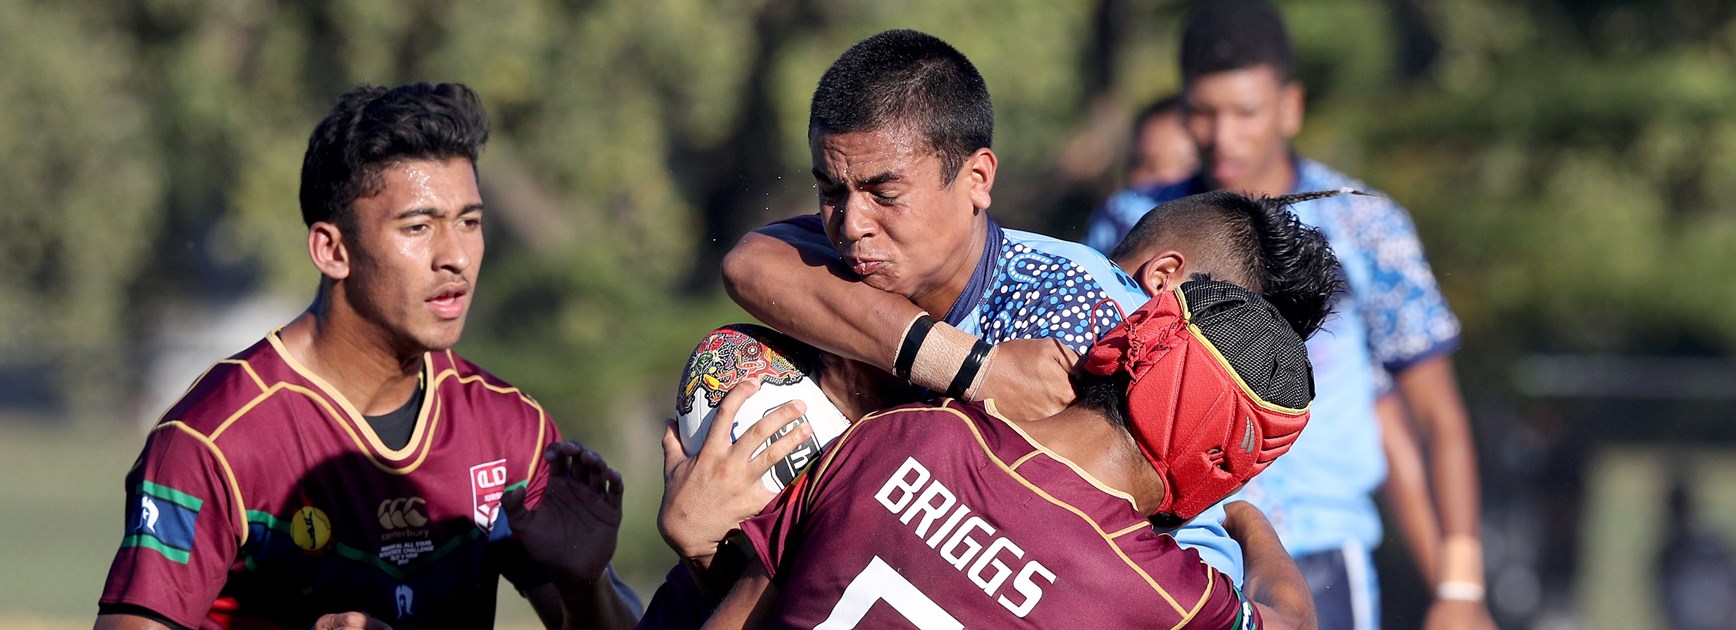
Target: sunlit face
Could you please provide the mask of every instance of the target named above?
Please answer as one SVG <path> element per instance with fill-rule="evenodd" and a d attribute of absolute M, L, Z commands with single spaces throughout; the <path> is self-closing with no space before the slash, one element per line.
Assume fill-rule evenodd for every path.
<path fill-rule="evenodd" d="M 1182 116 L 1176 112 L 1152 116 L 1145 120 L 1137 131 L 1134 150 L 1134 163 L 1129 175 L 1129 185 L 1137 187 L 1175 183 L 1192 175 L 1198 168 L 1199 163 L 1197 150 L 1183 122 Z"/>
<path fill-rule="evenodd" d="M 1299 84 L 1282 82 L 1272 67 L 1263 65 L 1209 74 L 1193 79 L 1186 88 L 1187 129 L 1196 143 L 1205 173 L 1217 187 L 1240 192 L 1275 195 L 1289 192 L 1270 188 L 1284 185 L 1289 179 L 1288 142 L 1300 131 L 1302 98 Z"/>
<path fill-rule="evenodd" d="M 993 171 L 992 153 L 982 148 L 964 166 L 949 185 L 944 183 L 941 158 L 920 134 L 896 128 L 886 130 L 832 134 L 810 133 L 812 163 L 826 234 L 838 249 L 846 266 L 871 287 L 907 297 L 920 305 L 935 300 L 950 302 L 967 282 L 975 262 L 973 237 L 980 238 L 981 209 L 986 209 Z M 981 169 L 984 154 L 988 152 L 986 181 Z"/>
<path fill-rule="evenodd" d="M 446 160 L 416 160 L 398 163 L 381 170 L 384 187 L 378 194 L 356 200 L 353 205 L 354 228 L 346 240 L 351 257 L 348 276 L 342 279 L 345 297 L 361 316 L 392 336 L 393 345 L 427 351 L 452 347 L 461 334 L 484 253 L 482 222 L 483 208 L 471 160 L 459 158 Z"/>

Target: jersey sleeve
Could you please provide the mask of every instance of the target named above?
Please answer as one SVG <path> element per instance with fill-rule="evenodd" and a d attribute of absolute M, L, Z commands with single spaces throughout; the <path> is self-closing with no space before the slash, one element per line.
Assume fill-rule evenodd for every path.
<path fill-rule="evenodd" d="M 186 627 L 199 627 L 225 583 L 246 531 L 229 472 L 215 443 L 178 421 L 160 424 L 148 438 L 142 454 L 126 478 L 123 536 L 107 577 L 100 604 L 104 606 L 137 606 Z"/>
<path fill-rule="evenodd" d="M 1256 606 L 1232 583 L 1224 576 L 1220 574 L 1214 577 L 1215 583 L 1212 589 L 1212 595 L 1184 627 L 1189 629 L 1210 630 L 1255 630 L 1263 626 Z"/>
<path fill-rule="evenodd" d="M 1362 285 L 1351 288 L 1368 333 L 1370 350 L 1374 359 L 1389 372 L 1398 373 L 1421 361 L 1456 349 L 1459 339 L 1460 325 L 1445 300 L 1424 254 L 1412 221 L 1403 208 L 1385 197 L 1354 197 L 1349 200 L 1349 215 L 1344 223 L 1355 245 L 1344 254 L 1361 257 L 1364 270 Z"/>

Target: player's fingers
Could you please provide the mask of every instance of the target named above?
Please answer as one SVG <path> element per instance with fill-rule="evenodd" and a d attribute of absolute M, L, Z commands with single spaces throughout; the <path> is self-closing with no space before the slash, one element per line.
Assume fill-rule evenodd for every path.
<path fill-rule="evenodd" d="M 677 422 L 673 419 L 666 419 L 665 428 L 662 439 L 662 446 L 664 454 L 664 468 L 666 480 L 672 474 L 675 468 L 679 463 L 688 459 L 678 433 Z"/>
<path fill-rule="evenodd" d="M 743 449 L 750 453 L 769 440 L 781 429 L 804 414 L 806 410 L 805 402 L 798 400 L 793 400 L 771 411 L 751 427 L 744 431 L 742 436 L 738 439 L 734 448 Z"/>
<path fill-rule="evenodd" d="M 607 498 L 610 506 L 619 509 L 622 505 L 624 493 L 624 481 L 620 472 L 612 469 L 610 469 L 605 476 L 608 484 Z"/>
<path fill-rule="evenodd" d="M 759 390 L 760 382 L 751 380 L 738 383 L 720 402 L 712 421 L 709 433 L 705 440 L 707 449 L 717 444 L 727 445 L 731 439 L 730 434 L 737 412 L 746 400 Z M 710 451 L 721 454 L 726 446 L 720 446 Z"/>
<path fill-rule="evenodd" d="M 750 462 L 750 468 L 761 474 L 788 456 L 803 445 L 812 434 L 813 428 L 810 422 L 802 422 L 795 429 L 780 437 Z"/>
<path fill-rule="evenodd" d="M 580 469 L 579 480 L 595 491 L 600 493 L 606 491 L 608 467 L 601 453 L 587 450 L 580 457 Z"/>
<path fill-rule="evenodd" d="M 551 443 L 545 449 L 544 457 L 550 468 L 549 473 L 550 477 L 566 476 L 570 474 L 571 462 L 565 454 L 561 443 Z"/>
<path fill-rule="evenodd" d="M 501 506 L 511 523 L 520 524 L 527 517 L 525 506 L 526 489 L 520 488 L 506 492 L 501 499 Z"/>

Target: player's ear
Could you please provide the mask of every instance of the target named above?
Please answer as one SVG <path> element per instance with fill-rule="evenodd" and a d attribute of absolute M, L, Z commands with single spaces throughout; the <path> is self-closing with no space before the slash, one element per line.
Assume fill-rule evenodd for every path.
<path fill-rule="evenodd" d="M 1135 279 L 1146 293 L 1153 296 L 1183 281 L 1186 260 L 1184 255 L 1174 250 L 1166 250 L 1151 257 L 1135 271 Z"/>
<path fill-rule="evenodd" d="M 977 149 L 966 161 L 954 181 L 954 185 L 968 185 L 973 208 L 980 210 L 987 209 L 991 204 L 991 192 L 999 160 L 992 151 L 986 147 Z"/>
<path fill-rule="evenodd" d="M 1287 139 L 1292 139 L 1300 133 L 1303 125 L 1305 98 L 1305 89 L 1300 81 L 1292 80 L 1281 87 L 1279 106 L 1280 125 L 1283 136 Z"/>
<path fill-rule="evenodd" d="M 345 279 L 349 275 L 351 258 L 343 231 L 334 222 L 315 222 L 308 230 L 308 246 L 310 257 L 315 267 L 326 277 L 337 280 Z"/>

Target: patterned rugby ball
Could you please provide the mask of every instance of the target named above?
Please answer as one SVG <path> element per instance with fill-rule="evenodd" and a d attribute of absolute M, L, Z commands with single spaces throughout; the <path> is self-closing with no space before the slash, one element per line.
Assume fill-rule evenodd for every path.
<path fill-rule="evenodd" d="M 804 415 L 778 431 L 774 439 L 796 429 L 802 422 L 813 426 L 813 433 L 799 448 L 773 466 L 762 480 L 767 488 L 777 493 L 818 457 L 822 449 L 846 430 L 849 423 L 817 384 L 821 363 L 818 351 L 772 330 L 758 325 L 736 324 L 713 330 L 694 350 L 682 375 L 676 402 L 677 424 L 684 449 L 688 455 L 697 455 L 717 414 L 716 409 L 725 394 L 737 384 L 753 380 L 761 381 L 761 388 L 740 407 L 729 432 L 732 443 L 763 417 L 787 402 L 800 399 L 807 407 Z M 767 447 L 763 443 L 755 453 Z"/>

